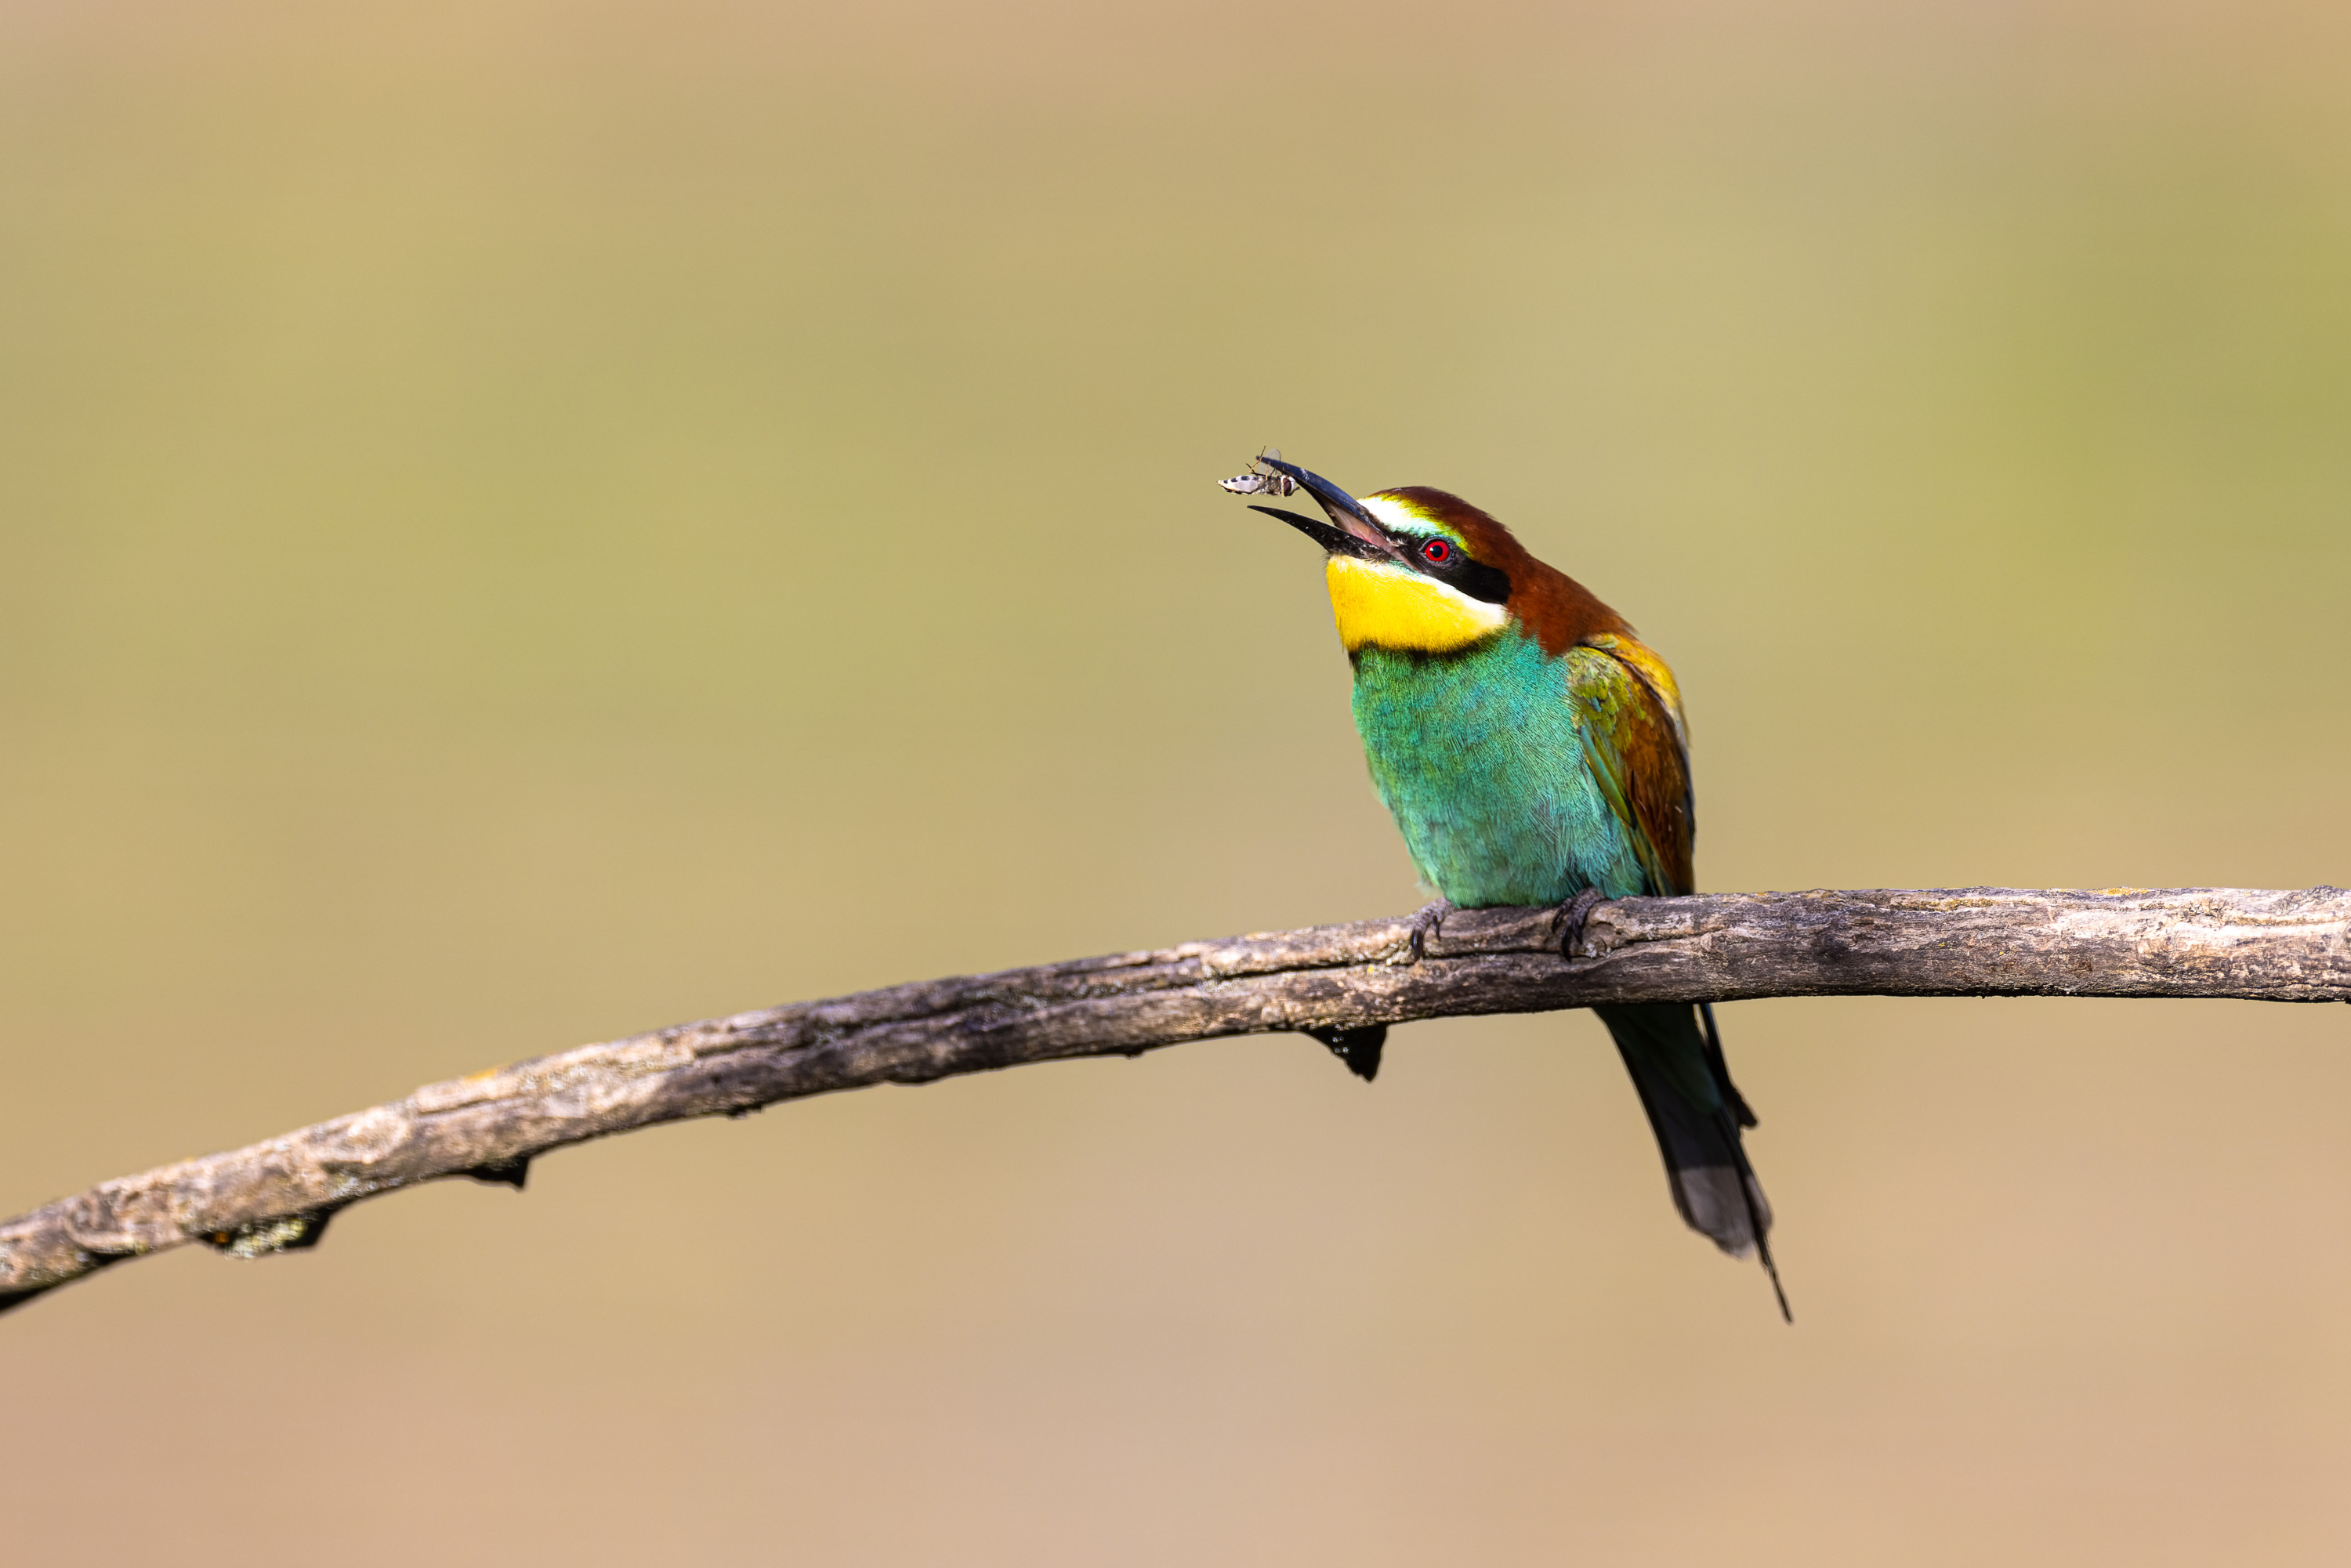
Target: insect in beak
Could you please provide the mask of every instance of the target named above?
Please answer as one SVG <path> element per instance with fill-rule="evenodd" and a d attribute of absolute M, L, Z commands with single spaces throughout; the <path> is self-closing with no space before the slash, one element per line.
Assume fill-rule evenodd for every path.
<path fill-rule="evenodd" d="M 1220 482 L 1222 487 L 1234 494 L 1290 496 L 1303 487 L 1319 503 L 1330 519 L 1327 524 L 1284 509 L 1254 505 L 1251 508 L 1291 524 L 1332 553 L 1377 560 L 1402 560 L 1404 552 L 1359 501 L 1325 478 L 1282 460 L 1277 451 L 1270 449 L 1252 461 L 1250 472 Z"/>

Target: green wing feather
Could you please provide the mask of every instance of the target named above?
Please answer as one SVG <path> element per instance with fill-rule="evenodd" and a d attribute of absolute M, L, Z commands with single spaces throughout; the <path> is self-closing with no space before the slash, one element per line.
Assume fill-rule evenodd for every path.
<path fill-rule="evenodd" d="M 1603 636 L 1568 652 L 1569 698 L 1579 707 L 1584 749 L 1605 800 L 1629 836 L 1649 885 L 1643 891 L 1661 896 L 1694 891 L 1694 804 L 1686 735 L 1671 672 L 1655 653 L 1630 637 Z"/>

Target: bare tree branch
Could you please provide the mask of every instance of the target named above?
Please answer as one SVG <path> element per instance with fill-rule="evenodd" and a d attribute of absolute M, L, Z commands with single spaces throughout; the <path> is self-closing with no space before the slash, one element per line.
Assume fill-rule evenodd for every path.
<path fill-rule="evenodd" d="M 1592 911 L 1574 961 L 1562 961 L 1551 911 L 1498 910 L 1453 914 L 1416 964 L 1405 957 L 1407 921 L 1397 919 L 1273 933 L 900 987 L 684 1025 L 517 1062 L 248 1146 L 112 1180 L 0 1225 L 0 1307 L 126 1259 L 200 1240 L 241 1258 L 314 1245 L 334 1211 L 361 1198 L 456 1175 L 521 1186 L 532 1157 L 559 1146 L 664 1122 L 747 1112 L 783 1100 L 883 1082 L 914 1083 L 1032 1061 L 1146 1051 L 1187 1040 L 1271 1031 L 1348 1031 L 1440 1016 L 1547 1010 L 1606 1003 L 1829 995 L 2220 998 L 2286 1001 L 2351 1001 L 2351 894 L 2325 886 L 2304 892 L 2213 889 L 2037 892 L 1997 889 L 1720 894 L 1616 901 Z"/>

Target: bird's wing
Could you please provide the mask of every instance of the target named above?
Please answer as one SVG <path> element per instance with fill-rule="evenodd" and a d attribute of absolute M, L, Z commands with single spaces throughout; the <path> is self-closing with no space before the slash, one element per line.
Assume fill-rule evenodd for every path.
<path fill-rule="evenodd" d="M 1655 894 L 1679 894 L 1694 891 L 1694 805 L 1684 723 L 1672 672 L 1656 653 L 1629 636 L 1603 633 L 1568 651 L 1569 699 L 1578 706 L 1584 747 L 1611 807 L 1627 831 Z"/>
<path fill-rule="evenodd" d="M 1687 1222 L 1736 1257 L 1759 1252 L 1785 1316 L 1789 1311 L 1768 1242 L 1772 1212 L 1743 1149 L 1740 1128 L 1755 1125 L 1755 1115 L 1730 1079 L 1708 1009 L 1680 1004 L 1646 1004 L 1595 1009 L 1617 1042 L 1665 1157 L 1676 1205 Z M 1593 635 L 1568 652 L 1569 691 L 1593 773 L 1627 834 L 1653 893 L 1677 895 L 1693 891 L 1694 807 L 1685 725 L 1672 673 L 1653 652 L 1627 635 Z"/>

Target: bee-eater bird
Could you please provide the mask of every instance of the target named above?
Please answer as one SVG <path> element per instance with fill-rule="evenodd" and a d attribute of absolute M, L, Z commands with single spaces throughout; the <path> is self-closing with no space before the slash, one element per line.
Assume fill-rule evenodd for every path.
<path fill-rule="evenodd" d="M 1321 476 L 1268 454 L 1252 473 L 1224 484 L 1238 494 L 1311 494 L 1328 522 L 1272 507 L 1252 507 L 1293 525 L 1322 546 L 1338 633 L 1353 666 L 1353 710 L 1376 791 L 1396 821 L 1417 873 L 1440 896 L 1415 923 L 1414 952 L 1449 907 L 1561 905 L 1572 949 L 1590 905 L 1603 899 L 1693 892 L 1694 807 L 1686 727 L 1674 674 L 1623 619 L 1572 578 L 1533 558 L 1496 518 L 1444 490 L 1407 486 L 1355 498 Z M 1757 1121 L 1729 1077 L 1709 1006 L 1649 1004 L 1594 1008 L 1614 1038 L 1660 1145 L 1676 1206 L 1686 1221 L 1733 1257 L 1760 1256 L 1784 1316 L 1789 1312 L 1769 1248 L 1771 1211 L 1742 1146 L 1741 1131 Z M 1364 1077 L 1376 1068 L 1376 1043 L 1325 1039 Z"/>

